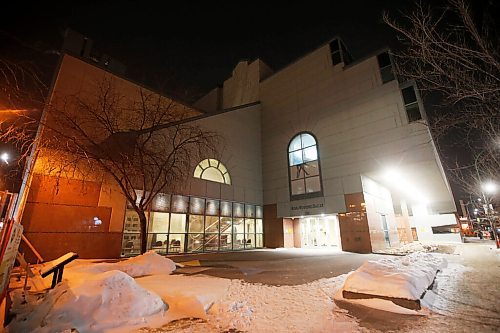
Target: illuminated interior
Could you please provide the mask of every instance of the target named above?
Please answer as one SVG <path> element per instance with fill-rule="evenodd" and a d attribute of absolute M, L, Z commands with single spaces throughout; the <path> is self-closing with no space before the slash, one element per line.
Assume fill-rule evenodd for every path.
<path fill-rule="evenodd" d="M 263 247 L 263 215 L 262 206 L 251 204 L 176 195 L 171 196 L 163 194 L 156 197 L 152 207 L 152 211 L 147 213 L 148 223 L 147 248 L 162 253 L 203 252 L 240 250 Z M 134 255 L 140 253 L 140 223 L 137 213 L 131 209 L 127 209 L 125 219 L 122 247 L 122 256 Z"/>
<path fill-rule="evenodd" d="M 308 133 L 301 133 L 294 137 L 291 141 L 288 148 L 289 171 L 290 181 L 290 191 L 292 198 L 300 198 L 313 193 L 321 193 L 321 183 L 318 156 L 317 143 L 314 137 Z"/>
<path fill-rule="evenodd" d="M 215 159 L 205 159 L 199 163 L 195 169 L 194 173 L 194 177 L 210 181 L 226 184 L 231 184 L 231 179 L 227 169 L 221 162 Z"/>
<path fill-rule="evenodd" d="M 323 247 L 340 246 L 340 234 L 337 217 L 332 215 L 333 216 L 313 216 L 300 219 L 300 225 L 301 247 Z"/>

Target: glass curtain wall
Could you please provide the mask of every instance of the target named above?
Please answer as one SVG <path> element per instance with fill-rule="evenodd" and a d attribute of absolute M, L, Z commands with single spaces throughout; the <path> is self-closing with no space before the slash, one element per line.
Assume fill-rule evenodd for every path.
<path fill-rule="evenodd" d="M 225 251 L 258 248 L 263 247 L 263 236 L 262 207 L 250 204 L 176 195 L 160 195 L 153 201 L 151 212 L 147 212 L 148 224 L 147 247 L 161 254 L 172 253 Z M 122 246 L 122 256 L 136 255 L 140 253 L 140 225 L 137 213 L 131 209 L 127 209 L 125 219 Z"/>

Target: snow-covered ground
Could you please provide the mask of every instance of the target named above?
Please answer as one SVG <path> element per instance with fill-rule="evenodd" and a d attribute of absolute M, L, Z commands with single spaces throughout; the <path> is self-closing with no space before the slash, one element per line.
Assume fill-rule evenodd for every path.
<path fill-rule="evenodd" d="M 79 332 L 205 332 L 209 333 L 222 332 L 359 332 L 386 331 L 371 323 L 367 324 L 366 319 L 354 317 L 335 303 L 334 297 L 344 287 L 348 274 L 293 286 L 273 286 L 246 283 L 240 280 L 230 280 L 201 275 L 187 276 L 170 274 L 175 267 L 170 260 L 152 253 L 117 263 L 94 263 L 82 260 L 70 265 L 65 271 L 64 281 L 44 297 L 40 294 L 24 294 L 20 291 L 15 291 L 12 309 L 18 315 L 8 328 L 8 332 L 61 332 L 65 329 L 77 328 Z M 418 312 L 424 315 L 417 326 L 403 326 L 402 331 L 432 331 L 433 323 L 439 323 L 437 332 L 446 331 L 446 318 L 452 318 L 447 310 L 458 306 L 450 300 L 457 292 L 456 287 L 472 269 L 457 262 L 453 262 L 437 275 L 438 286 L 427 292 L 423 304 L 431 309 Z M 404 267 L 420 266 L 422 270 L 413 269 L 413 274 L 407 274 L 407 280 L 413 282 L 400 290 L 410 290 L 421 283 L 412 281 L 420 273 L 427 282 L 421 284 L 423 288 L 446 255 L 417 254 L 412 257 L 388 257 L 380 263 L 384 267 L 399 271 L 396 280 L 401 284 Z M 379 300 L 366 306 L 392 311 L 394 307 L 387 307 L 389 301 Z M 360 270 L 364 274 L 374 274 L 380 278 L 380 266 L 370 270 L 370 263 Z M 487 328 L 496 327 L 495 310 L 484 310 L 491 322 Z M 356 283 L 348 281 L 346 288 L 351 288 Z M 434 262 L 429 265 L 422 265 L 421 261 Z M 373 284 L 372 289 L 384 289 Z M 413 294 L 418 295 L 421 289 L 417 289 Z M 493 295 L 489 302 L 496 302 Z"/>

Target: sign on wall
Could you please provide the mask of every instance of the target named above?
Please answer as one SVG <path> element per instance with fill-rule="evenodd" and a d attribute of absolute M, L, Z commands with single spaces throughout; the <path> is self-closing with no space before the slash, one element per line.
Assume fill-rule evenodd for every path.
<path fill-rule="evenodd" d="M 299 216 L 320 215 L 325 213 L 325 206 L 324 197 L 309 199 L 293 201 L 289 203 L 278 204 L 278 216 L 296 217 Z"/>

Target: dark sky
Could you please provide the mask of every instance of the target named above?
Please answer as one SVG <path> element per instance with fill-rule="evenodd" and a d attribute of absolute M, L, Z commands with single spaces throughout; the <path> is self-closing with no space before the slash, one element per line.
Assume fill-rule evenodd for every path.
<path fill-rule="evenodd" d="M 396 16 L 400 9 L 404 10 L 411 1 L 402 0 L 356 1 L 322 1 L 257 2 L 217 1 L 175 1 L 71 1 L 59 2 L 41 1 L 31 4 L 20 2 L 13 4 L 7 16 L 3 15 L 0 29 L 27 44 L 45 50 L 60 46 L 63 31 L 68 26 L 94 40 L 94 48 L 113 57 L 127 65 L 127 76 L 156 88 L 163 86 L 175 90 L 177 94 L 196 94 L 207 91 L 228 77 L 235 64 L 241 59 L 253 59 L 259 56 L 274 69 L 278 69 L 338 34 L 342 37 L 355 59 L 385 46 L 394 44 L 395 39 L 392 31 L 382 23 L 381 14 L 385 9 Z"/>
<path fill-rule="evenodd" d="M 51 76 L 58 57 L 47 52 L 60 48 L 64 31 L 68 26 L 94 40 L 94 50 L 112 56 L 127 66 L 126 77 L 185 100 L 193 100 L 225 80 L 239 60 L 260 58 L 275 70 L 282 68 L 297 58 L 306 54 L 336 35 L 342 37 L 355 60 L 386 46 L 397 46 L 395 33 L 382 22 L 382 12 L 387 11 L 394 17 L 400 16 L 400 11 L 408 11 L 414 1 L 407 0 L 321 1 L 254 2 L 220 1 L 124 1 L 39 1 L 32 3 L 18 1 L 10 4 L 10 8 L 3 8 L 5 13 L 0 21 L 0 52 L 40 59 L 40 68 Z M 445 156 L 452 161 L 456 158 L 456 152 L 450 151 Z M 436 5 L 442 1 L 432 1 Z"/>

